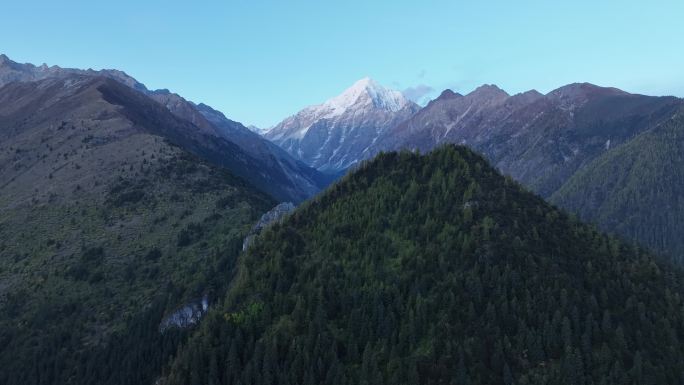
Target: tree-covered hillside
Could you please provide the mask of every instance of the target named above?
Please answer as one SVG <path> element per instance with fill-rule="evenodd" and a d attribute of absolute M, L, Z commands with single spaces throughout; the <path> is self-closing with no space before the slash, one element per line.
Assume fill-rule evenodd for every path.
<path fill-rule="evenodd" d="M 582 219 L 596 223 L 602 228 L 638 242 L 674 259 L 678 262 L 684 262 L 684 166 L 684 112 L 680 111 L 669 120 L 619 147 L 607 152 L 576 174 L 551 197 L 552 202 L 578 214 Z"/>
<path fill-rule="evenodd" d="M 671 266 L 664 266 L 649 255 L 576 221 L 501 175 L 482 158 L 463 147 L 445 146 L 425 156 L 407 152 L 382 154 L 298 210 L 282 224 L 272 227 L 240 258 L 237 276 L 221 306 L 211 312 L 165 373 L 165 384 L 679 384 L 684 374 L 684 312 L 681 295 L 682 275 Z"/>
<path fill-rule="evenodd" d="M 163 336 L 158 332 L 161 318 L 187 301 L 207 294 L 211 299 L 223 294 L 245 234 L 261 214 L 277 204 L 275 200 L 232 172 L 203 160 L 165 137 L 165 130 L 179 132 L 193 127 L 174 118 L 154 101 L 130 102 L 129 108 L 138 107 L 150 122 L 128 120 L 121 106 L 106 103 L 101 93 L 108 87 L 119 87 L 114 81 L 79 77 L 71 79 L 48 79 L 40 83 L 11 84 L 0 89 L 0 384 L 127 384 L 152 383 L 182 336 L 174 331 Z"/>
<path fill-rule="evenodd" d="M 243 238 L 253 221 L 275 203 L 226 171 L 219 170 L 160 142 L 158 147 L 148 147 L 147 161 L 132 162 L 132 171 L 119 174 L 118 182 L 105 187 L 103 195 L 97 198 L 85 190 L 74 200 L 36 203 L 3 209 L 0 221 L 0 310 L 0 384 L 134 384 L 153 381 L 181 337 L 176 331 L 161 335 L 158 330 L 161 318 L 185 302 L 206 294 L 211 298 L 224 293 L 227 277 L 241 248 Z"/>

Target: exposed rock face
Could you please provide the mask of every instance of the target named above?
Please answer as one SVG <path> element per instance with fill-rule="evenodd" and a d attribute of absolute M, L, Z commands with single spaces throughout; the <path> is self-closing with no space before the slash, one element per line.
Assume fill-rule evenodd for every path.
<path fill-rule="evenodd" d="M 186 328 L 197 324 L 207 312 L 209 307 L 208 297 L 205 295 L 200 299 L 189 302 L 164 318 L 160 324 L 159 329 L 162 333 L 170 328 Z M 280 221 L 289 213 L 293 211 L 296 207 L 292 202 L 285 202 L 279 204 L 269 211 L 263 214 L 259 220 L 253 227 L 243 242 L 243 250 L 246 250 L 253 241 L 261 232 L 265 228 L 276 222 Z"/>
<path fill-rule="evenodd" d="M 296 207 L 293 203 L 289 202 L 280 203 L 280 204 L 261 216 L 260 220 L 255 224 L 243 242 L 243 250 L 246 250 L 251 244 L 256 236 L 260 234 L 262 230 L 272 224 L 280 221 L 288 214 L 293 211 Z"/>
<path fill-rule="evenodd" d="M 277 144 L 293 156 L 322 171 L 334 173 L 344 170 L 366 158 L 365 152 L 383 132 L 405 120 L 418 111 L 419 106 L 405 98 L 400 92 L 383 87 L 371 79 L 365 78 L 360 80 L 340 95 L 329 100 L 322 104 L 308 107 L 286 119 L 264 134 L 266 138 Z"/>
<path fill-rule="evenodd" d="M 188 303 L 183 306 L 164 318 L 160 324 L 159 329 L 162 333 L 171 328 L 188 328 L 198 323 L 208 310 L 209 306 L 208 298 L 206 295 L 199 299 L 195 300 Z"/>

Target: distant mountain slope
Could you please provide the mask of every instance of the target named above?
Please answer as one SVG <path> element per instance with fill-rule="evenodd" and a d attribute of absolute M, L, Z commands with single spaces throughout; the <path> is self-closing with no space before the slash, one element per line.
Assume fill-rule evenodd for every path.
<path fill-rule="evenodd" d="M 35 66 L 31 64 L 20 64 L 12 61 L 4 55 L 0 55 L 0 86 L 13 82 L 27 82 L 53 78 L 67 78 L 75 75 L 110 78 L 143 94 L 164 106 L 175 116 L 189 123 L 187 136 L 205 135 L 202 144 L 213 148 L 209 151 L 230 151 L 238 154 L 213 154 L 207 158 L 225 167 L 230 164 L 224 158 L 235 156 L 243 156 L 243 162 L 253 163 L 249 169 L 243 169 L 238 166 L 230 170 L 240 175 L 271 194 L 279 200 L 299 202 L 313 195 L 330 182 L 331 177 L 324 175 L 296 160 L 257 134 L 252 132 L 241 124 L 227 119 L 220 113 L 203 104 L 197 105 L 167 90 L 150 91 L 141 83 L 123 72 L 115 70 L 102 70 L 98 71 L 63 68 L 56 66 Z M 137 103 L 148 103 L 129 92 L 125 97 L 134 97 Z M 193 148 L 197 154 L 206 157 L 200 148 Z M 238 152 L 230 148 L 234 143 L 239 147 Z M 215 139 L 217 144 L 209 143 Z M 125 99 L 118 103 L 126 103 Z"/>
<path fill-rule="evenodd" d="M 409 148 L 427 151 L 443 143 L 464 144 L 484 154 L 495 166 L 545 197 L 550 196 L 579 169 L 611 148 L 623 143 L 669 119 L 682 104 L 682 100 L 672 97 L 654 97 L 629 94 L 620 90 L 583 83 L 564 86 L 545 95 L 532 91 L 511 96 L 495 86 L 485 85 L 465 96 L 446 91 L 407 121 L 385 132 L 369 150 L 372 155 L 382 150 Z"/>
<path fill-rule="evenodd" d="M 49 67 L 45 64 L 38 66 L 28 63 L 18 63 L 13 61 L 4 54 L 0 54 L 0 86 L 13 82 L 27 82 L 41 80 L 53 77 L 58 77 L 72 75 L 101 76 L 108 77 L 118 81 L 134 89 L 144 92 L 149 92 L 144 85 L 122 71 L 108 69 L 98 71 L 90 69 L 85 70 L 68 68 L 64 68 L 54 65 Z"/>
<path fill-rule="evenodd" d="M 319 105 L 307 107 L 293 116 L 289 117 L 265 133 L 264 136 L 307 164 L 323 171 L 333 173 L 340 172 L 368 157 L 363 154 L 383 132 L 408 118 L 419 109 L 418 105 L 405 98 L 400 92 L 384 88 L 372 79 L 365 78 L 358 81 L 343 93 Z"/>
<path fill-rule="evenodd" d="M 282 223 L 264 232 L 240 261 L 235 281 L 221 307 L 212 311 L 175 360 L 162 383 L 167 384 L 493 384 L 678 384 L 684 367 L 684 320 L 681 272 L 637 250 L 572 219 L 494 170 L 483 158 L 462 147 L 447 146 L 423 156 L 408 152 L 384 154 L 358 169 L 318 197 L 299 208 Z"/>
<path fill-rule="evenodd" d="M 680 110 L 673 117 L 651 130 L 599 157 L 571 177 L 567 183 L 550 197 L 552 202 L 579 214 L 582 219 L 594 222 L 629 239 L 634 239 L 654 250 L 676 257 L 680 262 L 684 261 L 684 110 Z"/>
<path fill-rule="evenodd" d="M 322 173 L 291 156 L 284 150 L 270 141 L 263 138 L 240 123 L 228 119 L 220 112 L 204 104 L 199 104 L 196 109 L 208 120 L 212 123 L 221 136 L 235 143 L 254 157 L 263 161 L 268 167 L 281 170 L 291 185 L 296 186 L 308 197 L 312 196 L 333 181 L 337 176 Z M 292 199 L 296 202 L 301 199 Z"/>
<path fill-rule="evenodd" d="M 248 125 L 247 128 L 253 132 L 258 133 L 256 134 L 262 135 L 269 131 L 271 129 L 269 128 L 261 128 L 254 125 Z"/>
<path fill-rule="evenodd" d="M 183 332 L 172 332 L 164 337 L 157 332 L 161 318 L 187 300 L 206 294 L 213 301 L 228 285 L 226 278 L 241 248 L 243 237 L 260 215 L 278 202 L 229 170 L 240 168 L 256 173 L 260 171 L 236 144 L 211 138 L 148 97 L 110 78 L 76 75 L 10 83 L 0 88 L 0 345 L 0 384 L 100 384 L 153 383 L 162 365 L 174 354 Z M 214 161 L 209 163 L 192 152 Z"/>

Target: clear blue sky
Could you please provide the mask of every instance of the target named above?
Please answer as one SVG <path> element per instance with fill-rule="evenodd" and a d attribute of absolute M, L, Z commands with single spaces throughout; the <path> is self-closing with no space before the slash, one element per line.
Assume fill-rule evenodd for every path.
<path fill-rule="evenodd" d="M 684 1 L 601 1 L 597 0 L 553 1 L 406 1 L 347 0 L 343 1 L 158 1 L 154 0 L 80 1 L 32 1 L 3 3 L 0 13 L 0 51 L 17 61 L 85 68 L 117 68 L 127 72 L 151 88 L 167 88 L 193 101 L 207 103 L 242 123 L 269 126 L 306 105 L 317 103 L 335 95 L 361 77 L 369 76 L 394 89 L 434 90 L 433 94 L 447 87 L 464 93 L 483 83 L 494 83 L 512 93 L 534 88 L 544 93 L 569 82 L 584 81 L 619 87 L 632 92 L 684 96 Z"/>

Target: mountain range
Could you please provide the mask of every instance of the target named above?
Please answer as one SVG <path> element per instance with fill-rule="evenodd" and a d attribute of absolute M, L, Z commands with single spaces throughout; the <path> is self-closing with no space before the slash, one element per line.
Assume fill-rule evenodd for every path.
<path fill-rule="evenodd" d="M 327 171 L 353 167 L 383 151 L 409 149 L 427 152 L 446 142 L 466 145 L 486 156 L 493 165 L 533 191 L 604 229 L 640 243 L 675 259 L 684 259 L 684 245 L 680 236 L 684 219 L 679 190 L 684 184 L 672 165 L 682 165 L 679 147 L 664 143 L 677 143 L 679 131 L 684 130 L 680 116 L 684 103 L 677 97 L 658 97 L 633 94 L 614 88 L 578 83 L 563 86 L 544 95 L 534 90 L 511 95 L 494 85 L 484 85 L 465 95 L 448 90 L 419 110 L 399 97 L 397 92 L 386 90 L 370 79 L 363 79 L 339 96 L 317 106 L 307 108 L 268 131 L 265 136 L 311 166 Z M 377 112 L 367 113 L 368 106 L 393 118 L 376 121 Z M 666 207 L 667 216 L 659 212 Z"/>
<path fill-rule="evenodd" d="M 464 144 L 482 153 L 498 168 L 545 197 L 550 196 L 576 171 L 603 152 L 610 150 L 669 119 L 682 105 L 681 99 L 670 97 L 654 97 L 629 94 L 620 90 L 583 83 L 564 86 L 544 95 L 534 91 L 511 95 L 493 85 L 485 85 L 464 96 L 447 90 L 411 118 L 387 131 L 385 135 L 377 140 L 370 153 L 405 148 L 427 151 L 442 143 Z"/>
<path fill-rule="evenodd" d="M 242 125 L 207 105 L 193 103 L 167 90 L 151 90 L 122 71 L 73 69 L 17 63 L 0 54 L 0 347 L 0 384 L 232 384 L 554 384 L 678 383 L 684 370 L 683 271 L 684 112 L 682 98 L 638 95 L 585 83 L 570 84 L 545 94 L 533 91 L 512 95 L 491 84 L 462 95 L 447 89 L 424 107 L 366 77 L 335 98 L 300 111 L 267 131 Z"/>
<path fill-rule="evenodd" d="M 600 87 L 584 82 L 561 87 L 545 95 L 532 91 L 510 96 L 496 86 L 485 85 L 464 96 L 446 91 L 409 119 L 389 130 L 377 140 L 369 154 L 406 148 L 428 151 L 443 143 L 464 144 L 486 156 L 493 165 L 525 186 L 556 204 L 578 214 L 585 220 L 596 223 L 604 230 L 615 233 L 677 259 L 684 257 L 684 246 L 681 240 L 679 223 L 684 223 L 684 212 L 679 205 L 679 189 L 684 186 L 684 181 L 674 169 L 683 166 L 679 149 L 670 145 L 654 146 L 653 143 L 671 143 L 684 128 L 681 117 L 683 100 L 675 97 L 656 97 L 632 94 L 613 88 Z M 627 152 L 630 158 L 648 158 L 648 167 L 639 167 L 623 158 Z"/>
<path fill-rule="evenodd" d="M 117 83 L 108 82 L 106 88 L 110 91 L 106 96 L 112 104 L 120 103 L 122 107 L 131 107 L 127 110 L 129 118 L 142 120 L 150 118 L 147 112 L 139 111 L 135 114 L 132 110 L 143 105 L 150 109 L 156 109 L 156 123 L 171 121 L 177 126 L 179 121 L 183 128 L 157 127 L 157 133 L 199 156 L 229 169 L 282 201 L 299 202 L 311 196 L 329 183 L 332 179 L 292 158 L 283 151 L 239 123 L 229 120 L 221 113 L 204 104 L 197 105 L 167 90 L 150 91 L 141 83 L 119 70 L 86 70 L 63 68 L 56 66 L 21 64 L 11 61 L 6 55 L 0 55 L 0 87 L 12 83 L 23 83 L 54 79 L 64 79 L 63 87 L 67 87 L 75 78 L 105 78 L 113 80 Z M 56 119 L 63 115 L 68 115 L 69 111 L 53 111 Z M 157 108 L 157 104 L 166 107 L 167 112 Z M 64 92 L 52 86 L 55 93 Z M 13 94 L 12 99 L 20 97 Z M 15 88 L 12 92 L 21 92 Z M 117 86 L 124 85 L 127 89 Z"/>

